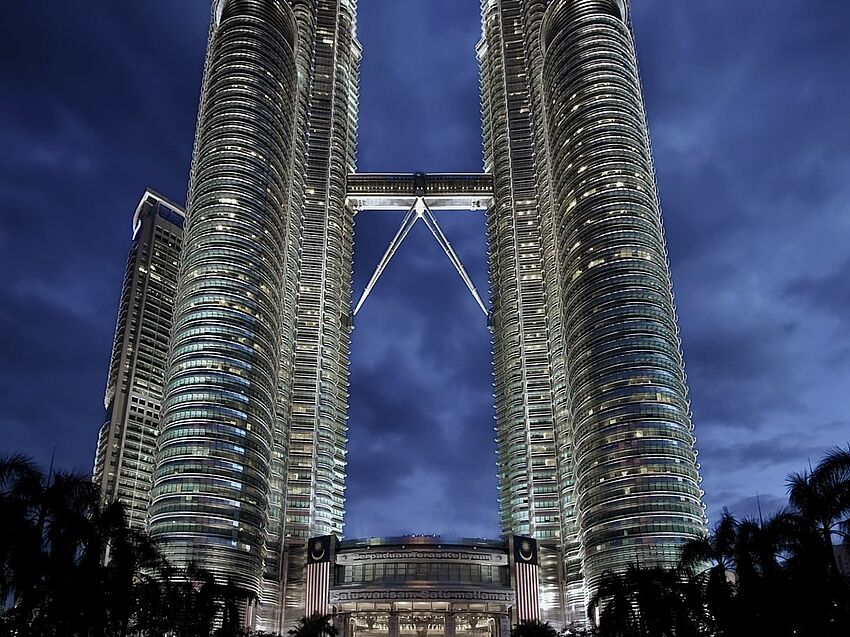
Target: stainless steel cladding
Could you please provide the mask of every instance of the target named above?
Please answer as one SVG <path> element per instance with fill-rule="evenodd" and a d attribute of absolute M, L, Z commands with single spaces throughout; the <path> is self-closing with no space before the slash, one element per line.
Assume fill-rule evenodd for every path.
<path fill-rule="evenodd" d="M 620 571 L 630 564 L 673 566 L 678 562 L 681 544 L 705 532 L 705 517 L 670 276 L 634 44 L 625 5 L 615 0 L 556 0 L 547 10 L 543 27 L 544 59 L 544 88 L 561 291 L 578 513 L 585 579 L 592 590 L 605 570 Z"/>
<path fill-rule="evenodd" d="M 269 502 L 269 467 L 274 440 L 283 303 L 285 214 L 290 194 L 290 160 L 296 81 L 294 17 L 287 3 L 279 0 L 226 0 L 211 34 L 195 147 L 172 340 L 150 512 L 150 530 L 175 566 L 193 563 L 257 596 L 260 590 Z"/>

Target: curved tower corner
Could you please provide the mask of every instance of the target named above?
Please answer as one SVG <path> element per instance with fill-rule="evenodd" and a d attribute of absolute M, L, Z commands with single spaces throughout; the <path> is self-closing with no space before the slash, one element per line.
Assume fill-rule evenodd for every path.
<path fill-rule="evenodd" d="M 633 38 L 628 19 L 627 4 L 621 0 L 555 0 L 547 10 L 542 33 L 544 52 L 543 81 L 559 263 L 567 377 L 570 390 L 570 419 L 573 433 L 578 519 L 585 577 L 591 591 L 605 571 L 623 571 L 629 564 L 675 566 L 682 543 L 705 533 L 705 516 L 669 267 Z"/>
<path fill-rule="evenodd" d="M 172 564 L 179 567 L 192 563 L 211 572 L 221 584 L 230 582 L 255 597 L 260 593 L 268 521 L 270 460 L 275 437 L 281 328 L 286 321 L 282 293 L 286 272 L 285 246 L 290 188 L 290 152 L 295 110 L 296 68 L 294 50 L 296 28 L 289 4 L 283 0 L 224 0 L 215 4 L 197 131 L 167 377 L 148 526 Z"/>

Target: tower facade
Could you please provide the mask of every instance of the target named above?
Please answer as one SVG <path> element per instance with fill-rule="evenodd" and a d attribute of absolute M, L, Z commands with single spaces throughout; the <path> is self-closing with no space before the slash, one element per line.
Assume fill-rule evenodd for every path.
<path fill-rule="evenodd" d="M 302 225 L 297 289 L 286 298 L 292 301 L 296 316 L 294 354 L 284 369 L 282 387 L 291 387 L 289 395 L 282 394 L 282 414 L 289 440 L 283 504 L 282 617 L 288 624 L 304 615 L 303 577 L 305 565 L 302 548 L 311 536 L 343 535 L 343 525 L 348 407 L 351 296 L 352 292 L 354 213 L 346 204 L 346 179 L 355 170 L 356 136 L 359 95 L 359 68 L 361 49 L 356 37 L 356 6 L 354 0 L 321 0 L 294 4 L 299 30 L 299 98 L 302 109 L 296 143 L 303 144 L 297 159 L 302 169 L 294 171 L 300 199 L 292 202 L 293 209 L 299 211 Z"/>
<path fill-rule="evenodd" d="M 184 209 L 151 190 L 146 190 L 133 216 L 133 238 L 126 265 L 111 356 L 104 404 L 106 411 L 105 421 L 99 432 L 93 477 L 105 500 L 118 500 L 124 505 L 130 526 L 139 529 L 145 528 L 150 496 L 151 476 L 153 469 L 165 372 L 184 219 Z"/>
<path fill-rule="evenodd" d="M 187 222 L 174 313 L 174 324 L 148 528 L 176 566 L 194 563 L 259 600 L 258 627 L 278 630 L 283 608 L 300 608 L 298 544 L 317 534 L 342 534 L 353 245 L 353 214 L 345 207 L 345 181 L 354 168 L 360 48 L 355 37 L 354 0 L 218 0 L 212 4 L 212 19 L 189 191 Z"/>
<path fill-rule="evenodd" d="M 564 571 L 562 585 L 548 592 L 552 607 L 571 610 L 576 617 L 583 617 L 584 592 L 575 513 L 572 435 L 569 429 L 568 400 L 561 315 L 561 290 L 557 273 L 558 244 L 555 235 L 544 112 L 545 108 L 541 74 L 542 54 L 539 37 L 548 0 L 485 0 L 482 4 L 482 38 L 477 48 L 481 77 L 484 167 L 494 178 L 495 204 L 488 210 L 487 223 L 497 441 L 500 520 L 503 532 L 532 536 L 555 547 L 563 557 Z"/>
<path fill-rule="evenodd" d="M 483 39 L 478 47 L 482 78 L 485 166 L 495 177 L 496 203 L 488 215 L 501 517 L 504 532 L 526 533 L 559 547 L 564 559 L 565 603 L 570 618 L 581 618 L 584 598 L 607 570 L 622 570 L 630 564 L 674 566 L 682 543 L 705 532 L 705 518 L 667 257 L 628 6 L 626 0 L 483 0 Z"/>
<path fill-rule="evenodd" d="M 292 190 L 293 133 L 296 126 L 295 99 L 298 81 L 295 54 L 297 26 L 289 3 L 266 0 L 228 0 L 214 6 L 187 205 L 187 219 L 175 307 L 172 339 L 149 519 L 150 530 L 175 565 L 196 564 L 254 596 L 261 595 L 270 513 L 273 454 L 286 444 L 278 418 L 278 389 L 284 343 L 293 341 L 294 305 L 285 301 L 289 278 L 298 270 L 285 247 L 301 233 L 289 213 Z"/>

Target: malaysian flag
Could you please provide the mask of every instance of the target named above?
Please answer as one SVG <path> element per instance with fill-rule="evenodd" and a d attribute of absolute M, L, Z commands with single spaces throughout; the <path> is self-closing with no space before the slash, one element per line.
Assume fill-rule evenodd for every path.
<path fill-rule="evenodd" d="M 330 613 L 329 597 L 330 579 L 332 575 L 334 536 L 324 536 L 309 540 L 307 547 L 306 586 L 305 615 L 309 617 L 316 613 L 324 615 Z"/>
<path fill-rule="evenodd" d="M 511 540 L 513 557 L 513 566 L 512 570 L 514 591 L 516 595 L 515 623 L 530 621 L 539 621 L 540 616 L 539 601 L 539 585 L 538 578 L 539 572 L 537 542 L 533 538 L 518 536 L 513 536 Z"/>

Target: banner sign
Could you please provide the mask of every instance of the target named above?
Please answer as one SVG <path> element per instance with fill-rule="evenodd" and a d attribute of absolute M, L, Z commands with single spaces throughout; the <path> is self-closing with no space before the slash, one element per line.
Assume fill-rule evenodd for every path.
<path fill-rule="evenodd" d="M 467 601 L 498 602 L 513 604 L 515 598 L 513 592 L 509 590 L 439 590 L 431 589 L 427 590 L 417 589 L 399 590 L 377 589 L 356 589 L 352 590 L 330 590 L 330 604 L 363 601 L 453 601 L 460 602 Z"/>
<path fill-rule="evenodd" d="M 374 562 L 392 561 L 415 562 L 419 561 L 424 562 L 465 562 L 498 566 L 508 565 L 508 556 L 503 553 L 468 551 L 453 551 L 449 550 L 441 551 L 415 549 L 413 550 L 365 551 L 359 552 L 343 552 L 336 555 L 336 563 L 343 565 Z"/>
<path fill-rule="evenodd" d="M 305 598 L 305 613 L 308 618 L 316 613 L 324 615 L 330 612 L 329 601 L 329 594 L 332 572 L 333 553 L 336 545 L 336 538 L 332 536 L 324 536 L 311 538 L 306 546 L 307 554 Z"/>
<path fill-rule="evenodd" d="M 514 623 L 540 620 L 538 548 L 536 539 L 520 536 L 512 536 L 510 540 L 513 556 L 512 579 L 517 601 L 515 609 Z"/>

